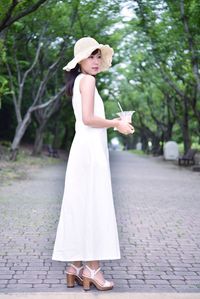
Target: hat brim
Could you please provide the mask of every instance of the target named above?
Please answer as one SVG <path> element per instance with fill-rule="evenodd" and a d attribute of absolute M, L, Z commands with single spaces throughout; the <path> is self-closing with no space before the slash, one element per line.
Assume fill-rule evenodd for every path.
<path fill-rule="evenodd" d="M 108 69 L 111 65 L 112 61 L 112 57 L 114 53 L 113 49 L 108 45 L 104 45 L 100 44 L 98 46 L 94 46 L 89 48 L 85 51 L 81 52 L 80 54 L 76 56 L 64 67 L 63 66 L 63 70 L 69 71 L 74 68 L 76 67 L 77 63 L 81 62 L 83 60 L 88 58 L 91 54 L 91 53 L 97 49 L 100 49 L 101 51 L 101 60 L 100 71 L 104 71 Z"/>

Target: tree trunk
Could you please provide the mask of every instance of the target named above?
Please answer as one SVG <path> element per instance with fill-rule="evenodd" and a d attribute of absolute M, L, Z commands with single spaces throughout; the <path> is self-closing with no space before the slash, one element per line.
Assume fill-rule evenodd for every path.
<path fill-rule="evenodd" d="M 67 126 L 66 124 L 65 129 L 64 135 L 61 141 L 61 146 L 59 147 L 65 150 L 69 151 L 71 146 L 71 142 L 73 138 L 73 136 L 75 132 L 71 132 L 69 129 L 68 124 Z"/>
<path fill-rule="evenodd" d="M 184 153 L 186 153 L 189 149 L 191 146 L 190 136 L 189 132 L 188 125 L 186 122 L 184 125 L 183 123 L 183 129 L 182 127 L 183 131 L 183 137 L 184 149 Z"/>
<path fill-rule="evenodd" d="M 161 150 L 160 141 L 161 141 L 160 137 L 159 137 L 155 135 L 152 139 L 152 154 L 155 156 L 157 156 L 161 154 Z"/>
<path fill-rule="evenodd" d="M 164 134 L 164 142 L 170 141 L 172 138 L 172 132 L 174 124 L 175 123 L 169 122 L 168 123 L 167 128 Z"/>
<path fill-rule="evenodd" d="M 54 131 L 53 132 L 54 136 L 52 144 L 53 148 L 58 148 L 59 138 L 59 129 L 58 122 L 57 120 L 54 127 Z"/>
<path fill-rule="evenodd" d="M 189 121 L 188 108 L 188 104 L 186 96 L 184 99 L 184 111 L 183 115 L 182 130 L 183 137 L 184 149 L 184 153 L 185 153 L 190 149 L 191 145 L 190 135 L 189 128 Z"/>
<path fill-rule="evenodd" d="M 28 110 L 23 120 L 17 127 L 13 141 L 11 147 L 11 154 L 10 159 L 12 160 L 16 160 L 17 155 L 20 143 L 22 139 L 27 128 L 31 121 L 31 112 Z"/>
<path fill-rule="evenodd" d="M 189 131 L 188 122 L 186 121 L 185 120 L 182 127 L 183 137 L 184 149 L 184 153 L 185 153 L 190 149 L 191 145 L 191 143 Z"/>
<path fill-rule="evenodd" d="M 36 131 L 36 136 L 33 150 L 32 155 L 40 155 L 42 150 L 44 133 L 45 130 L 48 122 L 50 118 L 51 117 L 60 109 L 61 105 L 60 96 L 56 99 L 58 100 L 50 107 L 49 106 L 47 107 L 49 111 L 45 110 L 45 108 L 43 109 L 43 113 L 41 113 L 39 117 L 39 115 L 37 115 L 37 109 L 35 112 L 35 116 L 39 125 L 39 126 Z M 59 132 L 59 131 L 57 127 L 57 122 L 56 122 L 54 127 L 55 131 L 55 135 L 57 134 L 58 136 Z"/>
<path fill-rule="evenodd" d="M 145 133 L 144 130 L 141 130 L 140 133 L 142 146 L 142 150 L 145 152 L 148 152 L 148 138 Z"/>
<path fill-rule="evenodd" d="M 16 157 L 21 140 L 22 139 L 27 128 L 31 121 L 31 113 L 39 109 L 43 109 L 47 107 L 55 101 L 59 99 L 63 95 L 65 88 L 65 86 L 59 90 L 59 92 L 48 101 L 42 104 L 35 106 L 34 105 L 30 106 L 24 117 L 22 121 L 18 126 L 16 131 L 14 139 L 11 146 L 11 155 L 10 159 L 12 160 L 16 160 Z M 47 122 L 47 120 L 44 121 Z"/>
<path fill-rule="evenodd" d="M 41 125 L 37 128 L 36 132 L 36 136 L 34 144 L 34 149 L 33 147 L 32 155 L 35 156 L 40 155 L 42 150 L 43 144 L 44 132 L 46 127 L 47 121 L 45 121 L 47 120 L 43 121 Z"/>

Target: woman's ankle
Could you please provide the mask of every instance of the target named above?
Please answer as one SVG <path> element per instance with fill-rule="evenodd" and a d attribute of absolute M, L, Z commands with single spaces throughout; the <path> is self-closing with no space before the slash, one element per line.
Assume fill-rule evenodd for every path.
<path fill-rule="evenodd" d="M 87 261 L 86 264 L 90 269 L 95 269 L 99 268 L 99 261 Z"/>
<path fill-rule="evenodd" d="M 73 264 L 73 265 L 77 267 L 81 267 L 82 265 L 82 261 L 75 261 L 71 263 Z"/>

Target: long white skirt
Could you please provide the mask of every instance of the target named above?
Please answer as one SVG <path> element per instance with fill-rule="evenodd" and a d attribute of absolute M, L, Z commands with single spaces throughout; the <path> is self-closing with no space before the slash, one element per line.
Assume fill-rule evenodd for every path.
<path fill-rule="evenodd" d="M 54 248 L 52 259 L 60 261 L 80 261 L 120 259 L 120 252 L 117 227 L 112 191 L 108 151 L 107 144 L 107 133 L 106 129 L 98 128 L 93 128 L 89 130 L 77 132 L 74 138 L 71 148 L 68 161 L 65 180 L 65 185 L 61 211 Z"/>

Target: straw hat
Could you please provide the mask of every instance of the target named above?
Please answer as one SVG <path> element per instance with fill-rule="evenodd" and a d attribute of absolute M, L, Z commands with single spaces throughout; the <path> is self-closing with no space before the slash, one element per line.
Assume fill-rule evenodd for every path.
<path fill-rule="evenodd" d="M 69 71 L 74 68 L 79 62 L 89 57 L 94 50 L 99 49 L 100 49 L 101 53 L 101 62 L 100 71 L 104 71 L 108 69 L 111 65 L 112 59 L 112 57 L 114 53 L 113 49 L 108 45 L 99 44 L 96 40 L 90 37 L 83 37 L 77 41 L 74 47 L 74 58 L 62 69 L 68 71 Z"/>

